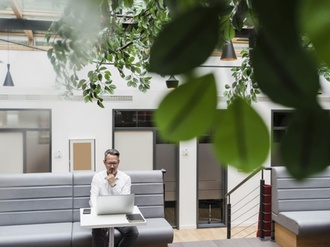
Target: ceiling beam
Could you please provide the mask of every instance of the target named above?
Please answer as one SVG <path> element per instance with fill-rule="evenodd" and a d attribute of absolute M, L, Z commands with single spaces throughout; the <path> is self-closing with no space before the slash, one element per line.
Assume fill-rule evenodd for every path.
<path fill-rule="evenodd" d="M 18 20 L 19 19 L 23 19 L 23 11 L 21 6 L 18 0 L 10 0 L 10 5 L 14 13 Z M 29 45 L 33 45 L 34 41 L 34 37 L 33 32 L 32 30 L 25 29 L 24 32 L 26 36 L 27 36 L 29 41 Z"/>
<path fill-rule="evenodd" d="M 10 0 L 10 5 L 14 13 L 17 18 L 22 19 L 23 17 L 23 12 L 21 7 L 18 1 L 16 0 Z"/>
<path fill-rule="evenodd" d="M 53 22 L 54 21 L 36 20 L 16 19 L 1 19 L 0 17 L 0 31 L 6 32 L 12 30 L 22 30 L 41 31 L 47 31 Z"/>

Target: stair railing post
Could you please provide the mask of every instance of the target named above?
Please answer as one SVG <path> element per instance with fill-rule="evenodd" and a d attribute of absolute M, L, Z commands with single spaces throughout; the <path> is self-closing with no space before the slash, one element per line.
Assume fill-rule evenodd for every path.
<path fill-rule="evenodd" d="M 260 219 L 260 238 L 263 239 L 264 239 L 264 188 L 265 182 L 263 178 L 263 170 L 262 173 L 262 179 L 260 181 L 260 213 L 259 211 Z"/>
<path fill-rule="evenodd" d="M 228 196 L 227 211 L 227 239 L 231 239 L 231 209 L 230 196 Z"/>
<path fill-rule="evenodd" d="M 166 190 L 165 185 L 165 177 L 166 169 L 162 168 L 164 169 L 161 169 L 162 173 L 163 183 L 163 202 L 164 208 L 163 206 L 164 210 L 164 216 L 165 214 L 165 200 L 166 202 L 165 198 L 166 200 L 165 195 Z"/>

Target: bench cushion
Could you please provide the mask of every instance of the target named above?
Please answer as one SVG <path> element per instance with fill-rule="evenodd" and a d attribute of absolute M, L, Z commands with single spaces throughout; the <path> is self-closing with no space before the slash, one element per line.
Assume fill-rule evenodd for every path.
<path fill-rule="evenodd" d="M 92 230 L 87 228 L 83 228 L 80 226 L 80 222 L 74 222 L 72 225 L 72 247 L 91 247 L 92 245 Z"/>
<path fill-rule="evenodd" d="M 330 211 L 292 211 L 290 212 L 280 212 L 276 217 L 276 222 L 280 224 L 289 230 L 300 236 L 330 234 Z"/>
<path fill-rule="evenodd" d="M 169 243 L 173 242 L 173 230 L 171 225 L 163 218 L 153 218 L 151 219 L 146 219 L 147 223 L 146 225 L 137 226 L 139 232 L 139 236 L 133 246 L 142 246 L 151 245 L 157 243 Z M 73 223 L 72 240 L 72 247 L 88 247 L 92 246 L 92 236 L 91 229 L 85 228 L 81 228 L 79 222 Z M 115 230 L 115 238 L 119 236 L 119 232 Z"/>
<path fill-rule="evenodd" d="M 23 225 L 1 226 L 0 229 L 0 247 L 17 247 L 21 246 L 28 247 L 71 247 L 71 237 L 72 223 L 52 223 L 48 224 L 35 224 Z"/>
<path fill-rule="evenodd" d="M 171 225 L 163 218 L 152 218 L 150 219 L 146 219 L 147 223 L 148 224 L 144 225 L 138 226 L 139 234 L 139 236 L 134 246 L 143 246 L 151 244 L 160 243 L 172 243 L 173 241 L 173 230 Z"/>

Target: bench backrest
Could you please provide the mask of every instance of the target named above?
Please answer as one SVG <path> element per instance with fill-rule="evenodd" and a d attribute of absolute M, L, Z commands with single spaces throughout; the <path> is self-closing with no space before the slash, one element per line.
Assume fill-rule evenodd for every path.
<path fill-rule="evenodd" d="M 90 189 L 94 172 L 87 172 L 61 173 L 40 173 L 18 174 L 0 174 L 0 225 L 13 225 L 64 222 L 75 222 L 79 221 L 79 212 L 80 208 L 89 207 Z M 126 173 L 131 177 L 132 183 L 131 192 L 135 194 L 135 205 L 139 206 L 140 210 L 146 218 L 164 217 L 164 190 L 163 173 L 160 169 L 150 171 L 127 171 Z"/>
<path fill-rule="evenodd" d="M 73 175 L 73 221 L 75 222 L 80 221 L 80 208 L 89 208 L 90 191 L 91 187 L 91 183 L 94 173 L 95 172 L 74 172 Z"/>
<path fill-rule="evenodd" d="M 145 218 L 164 218 L 164 189 L 163 172 L 160 170 L 154 170 L 150 171 L 132 171 L 126 172 L 131 178 L 132 182 L 131 193 L 135 194 L 135 205 L 139 206 L 140 211 L 141 211 Z"/>
<path fill-rule="evenodd" d="M 272 167 L 272 209 L 273 213 L 277 214 L 284 211 L 302 211 L 325 210 L 330 210 L 330 167 L 321 173 L 312 176 L 302 181 L 295 180 L 287 171 L 285 167 Z"/>
<path fill-rule="evenodd" d="M 14 174 L 0 175 L 0 226 L 9 225 L 30 224 L 45 223 L 68 222 L 72 222 L 72 210 L 73 202 L 72 197 L 73 193 L 72 188 L 72 175 L 68 173 L 61 174 L 57 173 L 35 173 L 31 174 Z"/>
<path fill-rule="evenodd" d="M 140 211 L 141 211 L 145 218 L 153 218 L 160 217 L 164 218 L 164 187 L 163 174 L 161 170 L 152 170 L 150 171 L 125 171 L 131 178 L 132 184 L 131 193 L 135 194 L 135 205 L 139 206 Z M 74 213 L 73 217 L 74 221 L 79 221 L 79 208 L 89 207 L 90 190 L 92 178 L 95 172 L 74 172 L 73 175 L 73 203 Z"/>

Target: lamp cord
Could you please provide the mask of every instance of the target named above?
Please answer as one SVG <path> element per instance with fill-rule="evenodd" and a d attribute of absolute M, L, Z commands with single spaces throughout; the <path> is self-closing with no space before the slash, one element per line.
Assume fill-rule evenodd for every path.
<path fill-rule="evenodd" d="M 8 41 L 7 44 L 7 64 L 9 64 L 9 43 Z M 9 41 L 9 35 L 7 31 L 7 40 Z"/>

